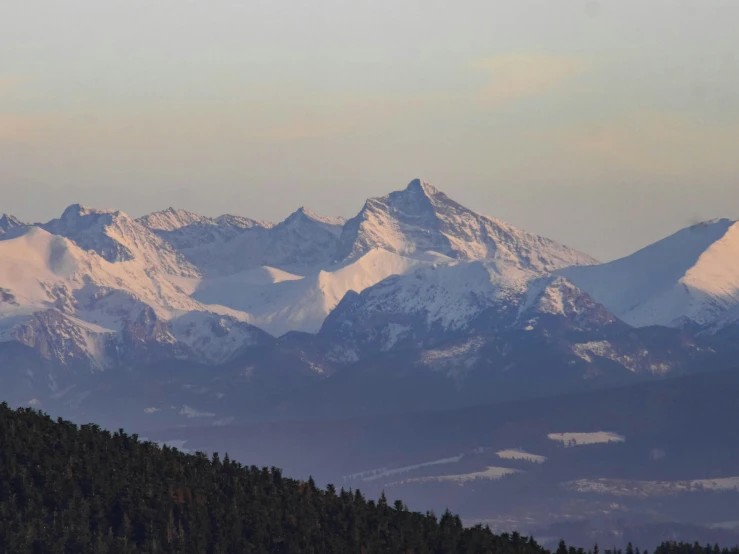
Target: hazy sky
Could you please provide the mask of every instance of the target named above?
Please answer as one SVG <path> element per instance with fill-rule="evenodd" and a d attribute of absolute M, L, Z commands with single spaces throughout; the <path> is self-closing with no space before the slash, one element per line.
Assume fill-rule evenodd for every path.
<path fill-rule="evenodd" d="M 135 216 L 173 205 L 213 216 L 225 212 L 278 221 L 302 204 L 329 215 L 354 216 L 366 198 L 404 187 L 414 177 L 424 178 L 467 206 L 609 260 L 699 220 L 722 216 L 739 218 L 739 3 L 735 0 L 93 0 L 0 0 L 0 210 L 27 220 L 46 220 L 73 202 L 121 209 Z"/>

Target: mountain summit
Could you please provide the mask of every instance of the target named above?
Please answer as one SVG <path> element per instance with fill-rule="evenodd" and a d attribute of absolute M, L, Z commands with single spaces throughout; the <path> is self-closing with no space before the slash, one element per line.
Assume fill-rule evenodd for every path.
<path fill-rule="evenodd" d="M 403 190 L 378 198 L 369 199 L 358 215 L 345 224 L 337 251 L 336 261 L 355 259 L 376 247 L 402 255 L 413 257 L 425 252 L 433 252 L 458 260 L 493 260 L 510 262 L 522 268 L 538 271 L 548 271 L 574 265 L 587 265 L 597 263 L 593 258 L 550 240 L 518 229 L 503 222 L 477 213 L 459 204 L 425 181 L 416 178 Z"/>

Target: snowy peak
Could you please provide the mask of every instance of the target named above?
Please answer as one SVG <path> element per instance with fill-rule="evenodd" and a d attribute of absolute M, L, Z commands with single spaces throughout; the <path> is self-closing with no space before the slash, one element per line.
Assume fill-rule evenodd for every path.
<path fill-rule="evenodd" d="M 225 227 L 230 227 L 242 229 L 248 229 L 256 227 L 266 228 L 270 228 L 274 226 L 273 223 L 262 220 L 257 220 L 230 214 L 225 214 L 215 218 L 216 223 Z"/>
<path fill-rule="evenodd" d="M 137 221 L 170 244 L 197 266 L 204 256 L 197 249 L 205 249 L 209 255 L 212 249 L 219 249 L 221 245 L 250 230 L 266 229 L 272 227 L 272 224 L 234 215 L 226 214 L 213 218 L 203 216 L 179 209 L 169 208 L 165 210 L 144 216 Z"/>
<path fill-rule="evenodd" d="M 589 293 L 618 317 L 636 327 L 655 325 L 681 326 L 687 323 L 711 326 L 721 315 L 739 306 L 739 223 L 726 219 L 716 219 L 688 227 L 627 257 L 597 266 L 564 269 L 560 273 Z"/>
<path fill-rule="evenodd" d="M 154 231 L 159 231 L 170 232 L 182 229 L 191 226 L 203 226 L 208 225 L 212 226 L 231 227 L 239 229 L 249 229 L 255 227 L 271 227 L 270 223 L 229 214 L 226 214 L 213 218 L 196 214 L 186 210 L 169 207 L 167 209 L 149 214 L 136 220 L 146 227 Z"/>
<path fill-rule="evenodd" d="M 66 237 L 72 240 L 83 249 L 94 251 L 108 261 L 112 262 L 127 261 L 133 260 L 134 254 L 128 246 L 111 235 L 110 228 L 115 227 L 128 226 L 131 221 L 125 214 L 113 210 L 95 209 L 77 204 L 73 204 L 66 208 L 60 218 L 38 225 L 50 233 Z"/>
<path fill-rule="evenodd" d="M 341 232 L 342 227 L 346 221 L 344 218 L 336 217 L 330 217 L 322 216 L 311 210 L 305 207 L 301 207 L 290 215 L 282 222 L 277 226 L 282 226 L 288 228 L 294 228 L 303 225 L 315 225 L 338 236 Z"/>
<path fill-rule="evenodd" d="M 195 224 L 211 222 L 210 218 L 204 217 L 185 210 L 170 207 L 165 210 L 160 211 L 149 214 L 138 219 L 137 221 L 149 229 L 157 231 L 173 231 L 180 228 Z"/>
<path fill-rule="evenodd" d="M 503 222 L 476 213 L 459 204 L 426 182 L 416 179 L 403 190 L 378 198 L 369 199 L 359 214 L 347 222 L 342 233 L 337 254 L 337 261 L 356 258 L 374 248 L 381 248 L 406 256 L 412 256 L 431 251 L 459 260 L 497 260 L 515 264 L 522 268 L 538 271 L 549 271 L 563 267 L 596 263 L 592 258 L 548 239 L 519 230 Z"/>
<path fill-rule="evenodd" d="M 170 231 L 157 231 L 157 233 L 181 252 L 206 275 L 213 276 L 227 276 L 264 266 L 291 272 L 296 271 L 302 275 L 304 271 L 315 272 L 327 266 L 333 258 L 344 219 L 321 216 L 305 208 L 300 208 L 276 225 L 228 215 L 219 217 L 212 225 L 197 224 Z"/>
<path fill-rule="evenodd" d="M 531 281 L 528 285 L 525 299 L 519 307 L 518 326 L 524 328 L 533 328 L 537 319 L 541 316 L 560 316 L 562 321 L 567 321 L 569 326 L 584 330 L 598 329 L 619 322 L 615 317 L 589 295 L 561 276 L 548 276 L 543 278 Z"/>
<path fill-rule="evenodd" d="M 119 215 L 123 212 L 111 209 L 100 209 L 82 205 L 77 203 L 78 204 L 73 204 L 67 207 L 62 214 L 61 219 L 66 220 L 76 220 L 84 216 L 97 215 L 97 216 L 104 215 Z"/>
<path fill-rule="evenodd" d="M 407 186 L 406 191 L 410 193 L 419 193 L 424 195 L 429 198 L 443 193 L 429 183 L 418 178 L 411 181 Z"/>
<path fill-rule="evenodd" d="M 109 262 L 129 262 L 136 261 L 149 271 L 161 271 L 168 274 L 190 277 L 197 276 L 198 271 L 168 244 L 150 230 L 120 211 L 94 209 L 75 204 L 66 209 L 60 218 L 38 225 L 50 233 L 65 237 L 71 240 L 84 250 L 93 251 Z"/>

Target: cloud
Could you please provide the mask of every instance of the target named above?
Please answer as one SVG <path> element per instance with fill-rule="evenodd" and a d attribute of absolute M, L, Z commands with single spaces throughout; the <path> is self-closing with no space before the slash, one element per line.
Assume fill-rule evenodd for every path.
<path fill-rule="evenodd" d="M 580 58 L 542 54 L 526 54 L 518 53 L 498 56 L 481 60 L 474 64 L 476 68 L 488 72 L 492 78 L 488 86 L 483 89 L 482 96 L 488 102 L 499 104 L 510 102 L 523 98 L 545 94 L 559 87 L 566 81 L 584 71 L 587 64 Z"/>
<path fill-rule="evenodd" d="M 655 112 L 639 112 L 627 116 L 598 123 L 559 130 L 550 138 L 577 154 L 590 159 L 643 172 L 665 175 L 677 175 L 687 173 L 714 174 L 739 171 L 739 161 L 736 155 L 736 145 L 739 141 L 739 122 L 706 122 L 679 115 Z"/>

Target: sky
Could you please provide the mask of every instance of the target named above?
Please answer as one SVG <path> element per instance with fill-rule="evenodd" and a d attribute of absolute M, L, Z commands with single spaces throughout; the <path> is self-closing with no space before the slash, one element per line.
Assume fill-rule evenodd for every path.
<path fill-rule="evenodd" d="M 467 207 L 570 245 L 605 261 L 625 255 L 678 229 L 705 219 L 739 216 L 739 2 L 731 0 L 170 0 L 0 0 L 0 210 L 28 221 L 50 220 L 71 203 L 120 209 L 135 217 L 171 206 L 209 215 L 228 213 L 279 221 L 302 204 L 326 215 L 354 216 L 367 198 L 403 188 L 412 178 L 424 178 Z"/>

